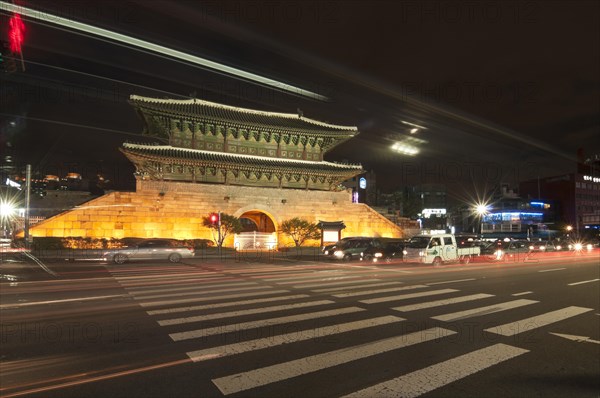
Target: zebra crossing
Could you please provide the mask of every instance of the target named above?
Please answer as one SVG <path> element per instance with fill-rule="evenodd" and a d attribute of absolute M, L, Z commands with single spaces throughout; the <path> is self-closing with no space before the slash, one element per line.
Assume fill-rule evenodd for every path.
<path fill-rule="evenodd" d="M 206 271 L 177 270 L 163 276 L 130 274 L 127 269 L 112 270 L 113 276 L 146 313 L 167 333 L 174 345 L 185 344 L 184 354 L 193 362 L 199 364 L 227 360 L 235 361 L 236 357 L 256 353 L 270 359 L 261 364 L 254 362 L 242 370 L 215 375 L 211 382 L 224 395 L 249 392 L 275 384 L 288 383 L 299 377 L 312 377 L 335 367 L 408 349 L 447 340 L 459 333 L 452 327 L 451 322 L 529 307 L 535 315 L 510 322 L 487 327 L 484 331 L 499 336 L 509 336 L 545 326 L 587 313 L 594 309 L 570 306 L 547 312 L 535 309 L 539 301 L 515 297 L 507 300 L 485 292 L 467 294 L 459 289 L 437 286 L 443 283 L 409 284 L 401 280 L 402 276 L 379 275 L 373 270 L 320 268 L 308 266 L 293 268 L 255 265 L 228 270 Z M 400 374 L 386 374 L 386 379 L 363 386 L 344 396 L 351 397 L 401 396 L 416 397 L 530 352 L 521 347 L 495 342 L 463 353 L 451 358 Z M 332 337 L 339 337 L 335 346 L 322 346 L 321 352 L 297 352 L 272 359 L 269 351 L 297 345 Z M 426 311 L 436 311 L 427 317 L 439 325 L 390 335 L 389 328 L 405 324 L 411 315 Z M 362 339 L 341 338 L 362 332 Z M 268 327 L 269 333 L 251 333 Z M 222 336 L 222 339 L 207 339 L 211 336 Z M 388 309 L 388 314 L 381 314 L 381 308 Z M 457 310 L 457 305 L 471 308 Z"/>

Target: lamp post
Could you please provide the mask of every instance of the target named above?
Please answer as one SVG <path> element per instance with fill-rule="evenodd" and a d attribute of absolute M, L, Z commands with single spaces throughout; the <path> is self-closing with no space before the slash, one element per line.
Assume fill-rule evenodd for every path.
<path fill-rule="evenodd" d="M 475 206 L 475 212 L 479 215 L 480 221 L 480 236 L 483 241 L 483 219 L 484 215 L 488 213 L 488 205 L 486 204 L 480 203 Z"/>

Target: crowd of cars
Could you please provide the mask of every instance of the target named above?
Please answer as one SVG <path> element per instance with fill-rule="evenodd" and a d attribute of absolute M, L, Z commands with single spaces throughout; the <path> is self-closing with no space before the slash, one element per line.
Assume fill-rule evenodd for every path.
<path fill-rule="evenodd" d="M 480 240 L 471 238 L 456 240 L 459 249 L 466 247 L 478 247 L 478 259 L 485 261 L 498 261 L 533 256 L 537 254 L 567 251 L 575 252 L 590 251 L 599 246 L 598 242 L 584 241 L 572 239 L 560 239 L 550 240 L 536 239 L 524 240 L 514 239 Z M 389 262 L 397 260 L 402 261 L 409 261 L 407 254 L 411 239 L 403 239 L 372 237 L 346 237 L 335 243 L 324 246 L 321 251 L 325 257 L 334 260 L 341 260 L 345 261 L 358 260 L 370 262 L 384 261 Z"/>

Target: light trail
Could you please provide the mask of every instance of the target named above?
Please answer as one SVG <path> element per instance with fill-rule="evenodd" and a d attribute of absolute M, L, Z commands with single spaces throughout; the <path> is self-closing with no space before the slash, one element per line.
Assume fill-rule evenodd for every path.
<path fill-rule="evenodd" d="M 90 383 L 100 381 L 107 380 L 119 377 L 131 375 L 178 365 L 193 363 L 190 358 L 178 360 L 137 368 L 91 377 L 86 379 L 71 381 L 66 381 L 62 383 L 41 387 L 9 393 L 2 396 L 6 398 L 27 395 L 54 390 Z M 75 376 L 65 376 L 62 379 L 67 380 Z M 61 378 L 49 379 L 55 381 L 60 381 Z M 38 384 L 46 382 L 42 380 Z"/>
<path fill-rule="evenodd" d="M 167 47 L 91 25 L 54 15 L 44 11 L 37 10 L 0 1 L 0 10 L 16 13 L 29 18 L 64 27 L 73 30 L 82 32 L 123 44 L 132 48 L 145 50 L 159 56 L 171 58 L 189 63 L 249 81 L 255 82 L 272 88 L 305 97 L 322 101 L 328 101 L 328 97 L 272 79 L 249 72 Z"/>

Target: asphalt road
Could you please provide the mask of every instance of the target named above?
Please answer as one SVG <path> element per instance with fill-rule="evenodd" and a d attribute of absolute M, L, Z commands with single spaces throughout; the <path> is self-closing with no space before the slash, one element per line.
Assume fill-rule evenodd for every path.
<path fill-rule="evenodd" d="M 600 385 L 600 262 L 597 254 L 520 261 L 435 267 L 400 264 L 325 263 L 316 261 L 228 262 L 190 260 L 181 264 L 127 264 L 120 266 L 92 263 L 52 263 L 47 266 L 58 275 L 45 277 L 35 265 L 0 263 L 5 282 L 0 284 L 0 396 L 90 397 L 343 397 L 599 397 Z M 15 275 L 15 281 L 6 280 L 6 275 Z"/>

